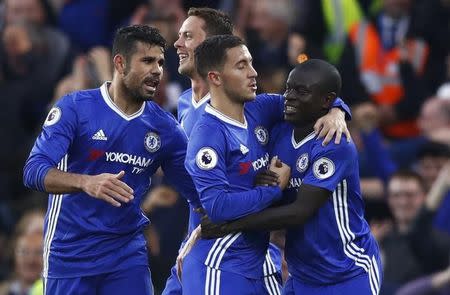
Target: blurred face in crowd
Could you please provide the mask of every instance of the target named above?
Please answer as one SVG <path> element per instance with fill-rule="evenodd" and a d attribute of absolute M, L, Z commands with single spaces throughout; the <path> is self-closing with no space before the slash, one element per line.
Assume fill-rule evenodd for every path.
<path fill-rule="evenodd" d="M 6 19 L 6 23 L 13 23 L 22 21 L 26 21 L 34 24 L 41 25 L 45 24 L 45 13 L 43 8 L 39 0 L 5 0 L 6 8 L 5 15 Z"/>
<path fill-rule="evenodd" d="M 154 97 L 157 88 L 162 78 L 164 61 L 164 49 L 157 45 L 147 44 L 137 41 L 135 45 L 135 51 L 129 58 L 125 60 L 125 64 L 123 70 L 123 82 L 131 97 L 135 98 L 139 101 L 145 101 Z M 123 61 L 124 57 L 120 57 Z"/>
<path fill-rule="evenodd" d="M 196 74 L 195 66 L 194 49 L 206 39 L 207 35 L 203 28 L 205 24 L 204 20 L 196 16 L 189 16 L 183 23 L 180 29 L 178 34 L 178 38 L 174 45 L 177 50 L 177 53 L 179 57 L 179 63 L 178 72 L 183 75 L 187 76 L 191 78 Z"/>
<path fill-rule="evenodd" d="M 31 232 L 33 233 L 24 234 L 18 238 L 15 250 L 15 261 L 16 271 L 19 278 L 27 284 L 32 284 L 38 279 L 39 279 L 42 271 L 43 261 L 43 253 L 42 251 L 43 247 L 43 243 L 42 232 Z"/>
<path fill-rule="evenodd" d="M 411 6 L 411 0 L 384 0 L 383 3 L 383 9 L 385 13 L 391 17 L 395 18 L 399 18 L 409 14 Z"/>
<path fill-rule="evenodd" d="M 388 204 L 391 211 L 397 224 L 410 224 L 413 220 L 422 206 L 425 200 L 425 193 L 416 179 L 412 178 L 407 178 L 393 177 L 388 184 Z"/>
<path fill-rule="evenodd" d="M 424 180 L 427 189 L 431 188 L 432 184 L 437 178 L 441 170 L 444 166 L 446 162 L 450 161 L 447 157 L 441 156 L 426 156 L 421 159 L 419 159 L 417 169 L 418 167 L 418 172 Z"/>
<path fill-rule="evenodd" d="M 226 51 L 226 59 L 222 69 L 220 72 L 220 80 L 223 86 L 224 91 L 234 102 L 244 102 L 253 100 L 256 96 L 256 89 L 257 91 L 256 81 L 257 73 L 252 64 L 252 57 L 248 49 L 244 44 L 236 47 L 230 48 Z"/>
<path fill-rule="evenodd" d="M 426 101 L 422 107 L 418 120 L 419 127 L 424 135 L 429 135 L 433 131 L 440 128 L 450 128 L 450 112 L 447 110 L 450 110 L 450 101 L 443 100 L 438 98 L 433 98 Z"/>

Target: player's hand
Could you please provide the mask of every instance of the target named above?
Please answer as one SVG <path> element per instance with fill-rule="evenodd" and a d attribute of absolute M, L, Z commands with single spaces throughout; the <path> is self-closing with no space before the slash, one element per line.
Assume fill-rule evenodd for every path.
<path fill-rule="evenodd" d="M 176 258 L 177 275 L 181 283 L 182 273 L 182 268 L 184 259 L 188 254 L 197 241 L 201 238 L 201 226 L 199 225 L 191 234 L 188 240 L 179 252 L 177 259 Z"/>
<path fill-rule="evenodd" d="M 129 187 L 126 183 L 121 180 L 125 173 L 124 171 L 120 171 L 119 173 L 115 174 L 105 173 L 97 175 L 84 177 L 86 178 L 82 186 L 83 191 L 92 197 L 102 200 L 116 207 L 120 207 L 121 203 L 127 203 L 134 199 L 133 193 L 133 189 Z"/>
<path fill-rule="evenodd" d="M 290 167 L 286 164 L 280 161 L 278 157 L 274 156 L 271 160 L 271 162 L 269 168 L 270 170 L 278 175 L 279 175 L 279 184 L 278 184 L 282 190 L 284 190 L 288 183 L 290 178 L 290 171 L 291 171 Z"/>
<path fill-rule="evenodd" d="M 272 171 L 267 169 L 260 172 L 256 175 L 254 183 L 255 186 L 277 186 L 279 183 L 279 178 L 278 174 Z"/>
<path fill-rule="evenodd" d="M 218 224 L 212 222 L 207 215 L 204 215 L 201 219 L 201 237 L 207 239 L 220 238 L 230 233 L 225 230 L 224 223 Z"/>
<path fill-rule="evenodd" d="M 322 144 L 324 146 L 328 144 L 335 134 L 335 144 L 339 144 L 341 140 L 342 134 L 345 134 L 348 143 L 352 139 L 346 123 L 345 118 L 345 112 L 344 112 L 338 108 L 332 108 L 328 114 L 318 119 L 314 126 L 314 131 L 318 138 L 324 137 Z"/>

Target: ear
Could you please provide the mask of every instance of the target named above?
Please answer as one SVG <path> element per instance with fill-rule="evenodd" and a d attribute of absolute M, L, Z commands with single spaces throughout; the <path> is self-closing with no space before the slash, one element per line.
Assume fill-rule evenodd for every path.
<path fill-rule="evenodd" d="M 222 84 L 221 81 L 220 73 L 216 71 L 209 71 L 207 77 L 208 80 L 212 85 L 219 86 Z"/>
<path fill-rule="evenodd" d="M 114 69 L 120 74 L 122 75 L 125 71 L 126 65 L 126 61 L 124 57 L 122 55 L 118 54 L 114 56 L 113 61 L 114 65 Z"/>
<path fill-rule="evenodd" d="M 333 103 L 337 96 L 338 95 L 334 92 L 330 92 L 326 95 L 323 107 L 326 109 L 330 109 Z"/>

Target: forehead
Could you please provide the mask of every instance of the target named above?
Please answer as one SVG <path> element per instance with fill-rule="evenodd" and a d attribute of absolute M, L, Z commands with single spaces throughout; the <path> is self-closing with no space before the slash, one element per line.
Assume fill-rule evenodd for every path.
<path fill-rule="evenodd" d="M 240 61 L 248 61 L 252 60 L 252 57 L 248 49 L 245 45 L 241 45 L 231 48 L 229 48 L 226 52 L 226 63 L 233 64 L 234 64 Z"/>
<path fill-rule="evenodd" d="M 394 177 L 389 183 L 389 191 L 393 192 L 407 190 L 412 190 L 417 191 L 415 190 L 420 190 L 420 185 L 416 179 L 410 178 L 404 178 Z"/>
<path fill-rule="evenodd" d="M 199 17 L 195 16 L 189 16 L 183 23 L 179 31 L 179 33 L 188 32 L 195 32 L 193 33 L 201 32 L 206 33 L 203 28 L 205 24 L 204 20 Z"/>
<path fill-rule="evenodd" d="M 308 87 L 319 82 L 315 74 L 313 73 L 304 71 L 297 69 L 293 69 L 290 73 L 287 80 L 287 83 L 291 85 L 303 86 Z"/>
<path fill-rule="evenodd" d="M 137 41 L 135 45 L 135 50 L 133 54 L 133 56 L 150 56 L 158 58 L 164 58 L 164 48 L 158 45 L 148 44 L 141 42 Z"/>

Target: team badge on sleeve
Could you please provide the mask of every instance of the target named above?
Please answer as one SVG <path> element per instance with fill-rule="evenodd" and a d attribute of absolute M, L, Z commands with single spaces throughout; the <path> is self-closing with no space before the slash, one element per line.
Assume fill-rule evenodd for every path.
<path fill-rule="evenodd" d="M 313 167 L 313 172 L 316 178 L 321 179 L 326 179 L 333 175 L 335 171 L 335 166 L 333 162 L 329 159 L 325 157 L 323 157 L 314 162 Z"/>
<path fill-rule="evenodd" d="M 161 141 L 159 135 L 153 132 L 148 132 L 150 133 L 147 133 L 144 140 L 144 144 L 146 148 L 149 152 L 156 152 L 161 146 Z"/>
<path fill-rule="evenodd" d="M 258 141 L 260 143 L 263 145 L 266 145 L 268 142 L 269 138 L 269 134 L 267 130 L 267 129 L 262 126 L 257 126 L 254 131 Z"/>
<path fill-rule="evenodd" d="M 199 168 L 203 170 L 208 170 L 212 169 L 216 166 L 218 158 L 217 154 L 214 149 L 213 149 L 209 147 L 205 147 L 201 149 L 197 152 L 196 159 L 196 163 Z"/>
<path fill-rule="evenodd" d="M 57 107 L 53 107 L 49 112 L 44 123 L 44 126 L 49 126 L 53 125 L 59 121 L 61 117 L 62 113 L 60 108 Z"/>
<path fill-rule="evenodd" d="M 298 158 L 296 163 L 296 167 L 299 172 L 305 172 L 308 167 L 308 155 L 309 154 L 305 153 Z"/>

